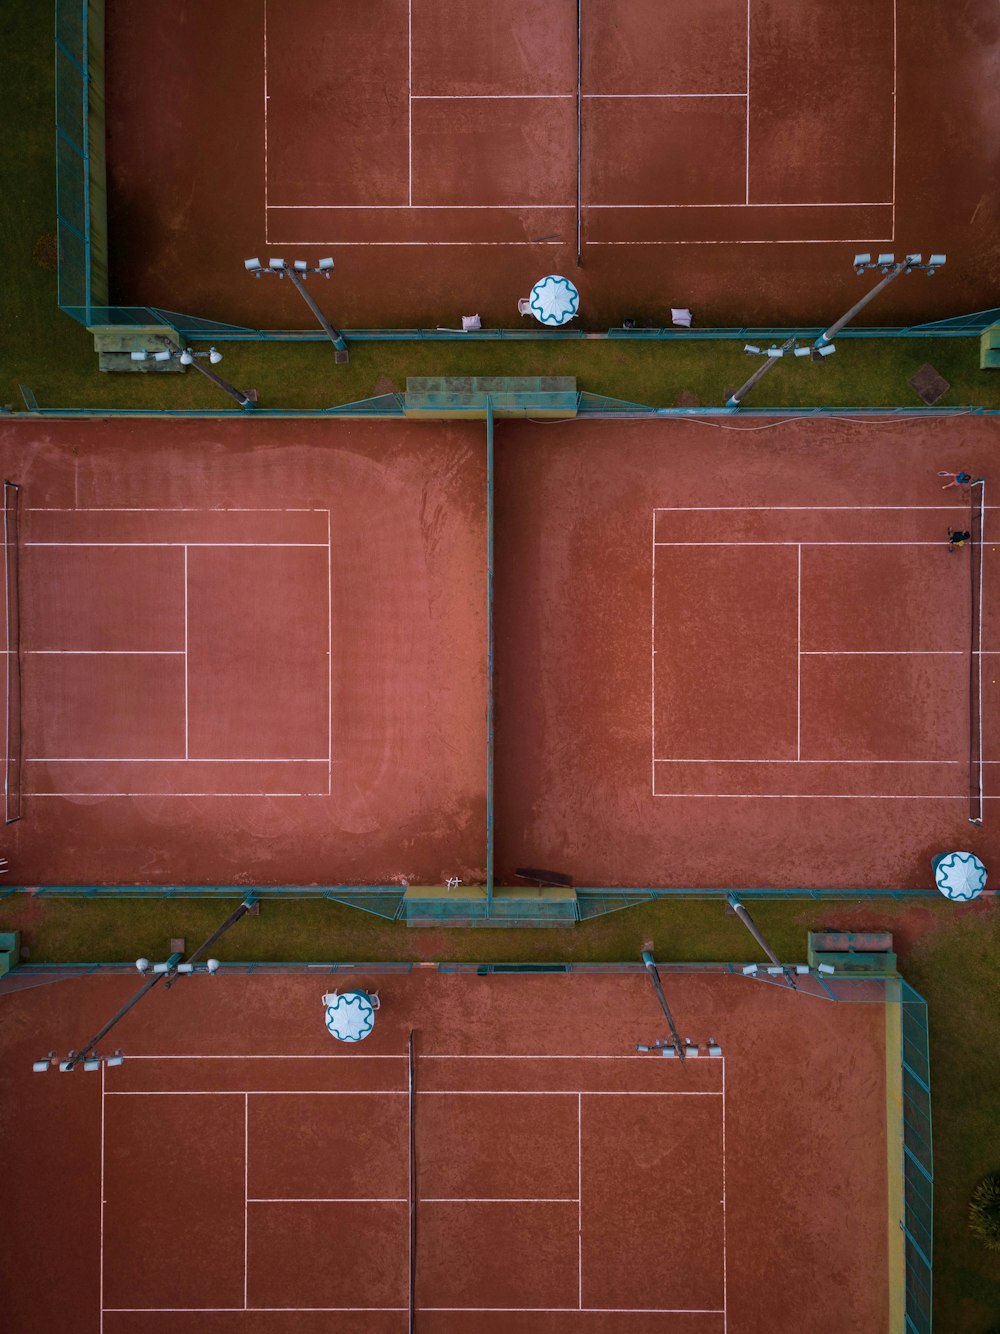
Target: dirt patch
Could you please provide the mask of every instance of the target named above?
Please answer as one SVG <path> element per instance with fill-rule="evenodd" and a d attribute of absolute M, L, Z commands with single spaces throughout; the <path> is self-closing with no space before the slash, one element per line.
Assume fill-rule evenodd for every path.
<path fill-rule="evenodd" d="M 58 264 L 58 246 L 56 234 L 52 232 L 44 232 L 37 238 L 33 247 L 32 258 L 35 265 L 46 272 L 55 272 Z"/>

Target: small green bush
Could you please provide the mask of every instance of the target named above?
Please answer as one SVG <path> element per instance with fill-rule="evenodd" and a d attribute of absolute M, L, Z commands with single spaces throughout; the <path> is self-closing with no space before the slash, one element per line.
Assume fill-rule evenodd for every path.
<path fill-rule="evenodd" d="M 975 1188 L 969 1206 L 969 1227 L 973 1234 L 990 1250 L 1000 1251 L 1000 1171 L 986 1175 Z"/>

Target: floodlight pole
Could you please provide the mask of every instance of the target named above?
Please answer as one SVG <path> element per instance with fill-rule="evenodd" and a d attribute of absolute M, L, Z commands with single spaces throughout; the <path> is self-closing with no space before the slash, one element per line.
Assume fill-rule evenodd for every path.
<path fill-rule="evenodd" d="M 773 965 L 782 966 L 780 960 L 768 943 L 747 910 L 735 894 L 730 893 L 728 897 L 728 902 L 736 916 L 741 920 Z"/>
<path fill-rule="evenodd" d="M 896 263 L 885 277 L 838 320 L 818 337 L 812 345 L 817 349 L 826 345 L 864 308 L 901 274 L 912 270 L 916 266 L 905 260 Z"/>
<path fill-rule="evenodd" d="M 179 953 L 173 953 L 166 962 L 166 971 L 157 972 L 145 982 L 139 990 L 98 1032 L 83 1048 L 70 1056 L 65 1064 L 65 1072 L 73 1070 L 121 1020 L 150 991 L 167 976 L 169 970 L 176 966 L 183 956 Z"/>
<path fill-rule="evenodd" d="M 71 1071 L 91 1053 L 108 1033 L 160 982 L 166 980 L 168 989 L 177 978 L 177 965 L 181 963 L 183 955 L 176 951 L 167 959 L 163 968 L 143 983 L 139 990 L 98 1032 L 84 1047 L 70 1057 L 65 1064 L 65 1072 Z M 190 965 L 238 921 L 255 907 L 255 900 L 251 894 L 240 905 L 187 959 L 186 963 Z"/>
<path fill-rule="evenodd" d="M 667 1021 L 672 1043 L 680 1059 L 685 1059 L 684 1047 L 679 1036 L 674 1020 L 666 1000 L 652 951 L 644 950 L 642 954 L 642 960 L 646 968 L 661 1008 Z"/>
<path fill-rule="evenodd" d="M 776 362 L 780 360 L 781 356 L 767 356 L 767 359 L 741 387 L 734 391 L 727 401 L 726 406 L 733 409 L 738 408 L 747 394 L 773 367 Z M 781 354 L 794 349 L 797 340 L 792 336 L 782 344 Z"/>
<path fill-rule="evenodd" d="M 306 288 L 304 283 L 294 267 L 286 264 L 284 271 L 291 279 L 296 288 L 333 344 L 336 351 L 336 364 L 346 364 L 349 360 L 349 353 L 347 345 L 341 332 L 331 325 Z"/>
<path fill-rule="evenodd" d="M 245 393 L 232 385 L 208 367 L 201 364 L 199 360 L 193 358 L 190 364 L 197 370 L 236 401 L 243 410 L 250 410 L 254 408 L 254 404 L 251 398 Z M 157 335 L 158 340 L 162 343 L 174 354 L 179 355 L 182 350 L 172 339 L 164 335 Z"/>
<path fill-rule="evenodd" d="M 191 965 L 202 955 L 206 953 L 217 940 L 248 913 L 256 909 L 256 901 L 251 893 L 239 906 L 204 942 L 191 953 L 185 961 L 185 965 Z M 167 985 L 168 989 L 177 979 L 181 974 L 176 974 L 169 979 Z"/>

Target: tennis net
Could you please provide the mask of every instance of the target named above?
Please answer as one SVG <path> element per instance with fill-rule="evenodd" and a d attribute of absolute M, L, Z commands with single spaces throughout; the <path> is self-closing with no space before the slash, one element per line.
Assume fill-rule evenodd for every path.
<path fill-rule="evenodd" d="M 971 608 L 970 624 L 969 681 L 969 821 L 979 826 L 983 823 L 984 809 L 983 698 L 983 629 L 982 622 L 985 502 L 985 481 L 978 478 L 972 485 L 970 503 L 970 586 Z"/>

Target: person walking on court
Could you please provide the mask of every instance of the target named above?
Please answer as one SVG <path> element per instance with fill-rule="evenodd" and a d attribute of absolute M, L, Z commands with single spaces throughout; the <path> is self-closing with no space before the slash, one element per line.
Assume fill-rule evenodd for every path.
<path fill-rule="evenodd" d="M 944 484 L 941 489 L 948 489 L 954 487 L 968 487 L 973 481 L 971 474 L 963 470 L 955 473 L 944 471 L 940 471 L 937 475 L 952 479 Z"/>
<path fill-rule="evenodd" d="M 949 539 L 948 548 L 950 554 L 956 548 L 962 546 L 971 539 L 971 534 L 969 531 L 955 530 L 948 528 Z"/>

